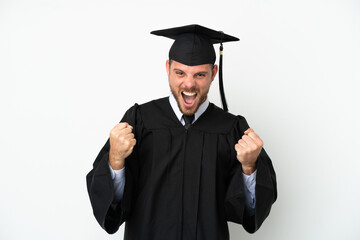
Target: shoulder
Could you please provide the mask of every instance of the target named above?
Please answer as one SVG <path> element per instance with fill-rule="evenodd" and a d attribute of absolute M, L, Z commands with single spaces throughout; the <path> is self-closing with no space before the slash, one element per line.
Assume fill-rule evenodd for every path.
<path fill-rule="evenodd" d="M 137 114 L 139 119 L 140 117 L 144 127 L 148 129 L 168 128 L 179 127 L 179 123 L 174 112 L 171 107 L 169 101 L 169 97 L 165 97 L 157 99 L 142 104 L 137 106 Z"/>
<path fill-rule="evenodd" d="M 155 110 L 161 110 L 165 108 L 166 108 L 166 104 L 168 101 L 168 97 L 164 97 L 162 98 L 157 99 L 144 103 L 140 104 L 136 103 L 127 110 L 125 114 L 126 115 L 131 114 L 129 115 L 135 114 L 151 112 Z"/>
<path fill-rule="evenodd" d="M 246 121 L 244 117 L 240 115 L 235 115 L 231 113 L 225 111 L 214 104 L 210 103 L 208 108 L 203 115 L 199 118 L 197 128 L 201 129 L 202 131 L 215 133 L 226 134 L 234 130 L 239 128 L 239 125 L 243 125 Z"/>
<path fill-rule="evenodd" d="M 156 99 L 139 105 L 139 110 L 140 108 L 141 112 L 147 111 L 162 110 L 168 106 L 169 104 L 169 97 L 164 97 L 162 98 Z"/>

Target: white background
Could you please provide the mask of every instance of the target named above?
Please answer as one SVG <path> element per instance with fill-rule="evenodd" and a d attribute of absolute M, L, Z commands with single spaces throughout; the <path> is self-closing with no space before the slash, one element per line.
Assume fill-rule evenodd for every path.
<path fill-rule="evenodd" d="M 165 69 L 165 61 L 172 41 L 148 34 L 153 30 L 196 23 L 239 37 L 242 41 L 226 44 L 224 51 L 224 78 L 228 104 L 231 113 L 244 115 L 265 142 L 265 148 L 272 159 L 277 173 L 279 198 L 260 230 L 251 236 L 240 226 L 230 223 L 231 239 L 274 239 L 278 240 L 335 239 L 360 239 L 360 214 L 359 147 L 360 21 L 360 2 L 347 0 L 258 1 L 154 1 L 66 0 L 42 1 L 0 0 L 0 102 L 1 106 L 0 143 L 0 239 L 122 239 L 123 227 L 115 235 L 107 235 L 94 220 L 86 189 L 85 177 L 110 131 L 130 106 L 168 95 L 169 91 Z M 220 106 L 217 79 L 209 94 L 210 101 Z"/>

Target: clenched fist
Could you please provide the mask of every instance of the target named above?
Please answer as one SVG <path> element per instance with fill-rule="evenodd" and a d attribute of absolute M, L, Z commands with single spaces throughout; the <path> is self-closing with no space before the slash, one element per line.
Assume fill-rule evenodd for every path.
<path fill-rule="evenodd" d="M 123 168 L 125 164 L 125 159 L 131 154 L 136 143 L 136 138 L 135 140 L 134 135 L 132 132 L 133 127 L 127 123 L 123 122 L 118 124 L 111 130 L 110 135 L 110 142 L 109 161 L 111 166 L 114 170 L 118 170 Z"/>
<path fill-rule="evenodd" d="M 237 151 L 237 158 L 242 165 L 243 172 L 248 175 L 252 174 L 256 169 L 256 162 L 259 155 L 261 151 L 263 144 L 262 140 L 259 137 L 254 131 L 254 130 L 250 128 L 245 131 L 243 136 L 242 137 L 235 146 L 235 150 Z"/>

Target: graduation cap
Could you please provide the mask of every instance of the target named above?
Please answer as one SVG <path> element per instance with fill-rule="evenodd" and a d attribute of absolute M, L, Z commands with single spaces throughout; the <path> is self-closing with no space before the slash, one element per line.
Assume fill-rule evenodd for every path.
<path fill-rule="evenodd" d="M 155 35 L 167 37 L 175 40 L 169 52 L 169 59 L 171 59 L 186 65 L 191 66 L 206 64 L 215 64 L 216 56 L 213 44 L 220 43 L 219 78 L 219 82 L 220 94 L 224 111 L 228 111 L 224 93 L 222 73 L 223 42 L 238 41 L 240 39 L 226 34 L 221 31 L 216 31 L 196 24 L 154 31 L 150 33 Z"/>

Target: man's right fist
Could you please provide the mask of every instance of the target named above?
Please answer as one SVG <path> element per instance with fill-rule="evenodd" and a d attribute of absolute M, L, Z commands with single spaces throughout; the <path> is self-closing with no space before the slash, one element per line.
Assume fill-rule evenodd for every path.
<path fill-rule="evenodd" d="M 127 122 L 123 122 L 118 124 L 111 130 L 110 135 L 110 142 L 109 161 L 111 166 L 114 170 L 118 170 L 123 168 L 125 164 L 125 159 L 131 154 L 136 143 L 136 138 L 135 140 L 134 135 L 132 132 L 133 127 L 126 123 Z"/>

